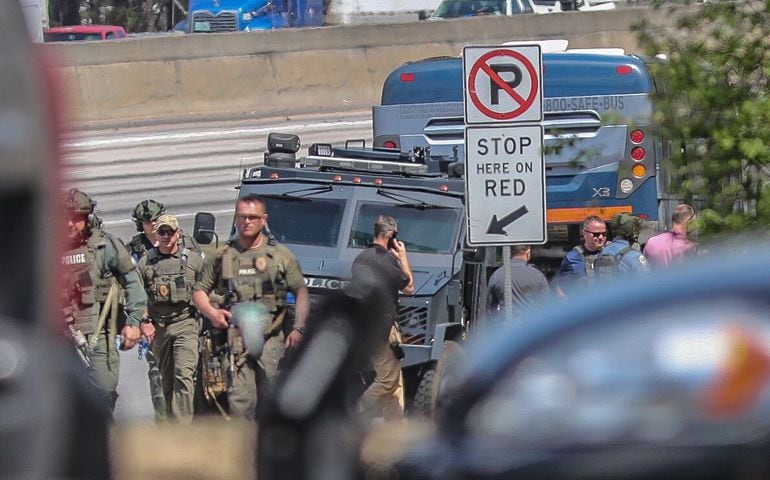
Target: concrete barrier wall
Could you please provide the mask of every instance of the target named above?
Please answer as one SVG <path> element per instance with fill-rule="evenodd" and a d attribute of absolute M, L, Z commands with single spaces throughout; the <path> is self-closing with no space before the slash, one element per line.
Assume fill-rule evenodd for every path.
<path fill-rule="evenodd" d="M 378 103 L 382 83 L 391 70 L 406 61 L 441 55 L 457 55 L 465 44 L 498 44 L 504 41 L 567 38 L 573 48 L 600 47 L 621 47 L 633 52 L 638 47 L 630 25 L 644 17 L 664 27 L 671 21 L 664 13 L 644 8 L 625 8 L 603 12 L 475 18 L 449 21 L 370 26 L 366 25 L 227 34 L 185 35 L 129 39 L 125 41 L 75 44 L 48 44 L 44 46 L 60 64 L 63 96 L 69 91 L 69 110 L 72 121 L 92 126 L 204 118 L 228 118 L 339 111 L 366 108 Z"/>

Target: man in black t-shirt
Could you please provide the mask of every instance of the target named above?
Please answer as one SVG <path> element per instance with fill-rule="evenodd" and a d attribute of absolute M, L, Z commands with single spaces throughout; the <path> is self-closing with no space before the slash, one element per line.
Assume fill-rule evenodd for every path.
<path fill-rule="evenodd" d="M 409 296 L 414 293 L 413 275 L 407 258 L 405 244 L 397 239 L 398 230 L 396 221 L 393 217 L 380 215 L 374 223 L 373 244 L 357 256 L 352 267 L 352 288 L 364 293 L 372 306 L 373 315 L 371 325 L 377 345 L 372 353 L 372 361 L 376 375 L 374 381 L 367 389 L 361 398 L 360 407 L 366 418 L 383 417 L 387 420 L 394 420 L 403 417 L 403 383 L 400 360 L 390 346 L 393 343 L 400 343 L 400 335 L 397 327 L 398 313 L 398 290 Z"/>
<path fill-rule="evenodd" d="M 491 319 L 500 320 L 514 320 L 519 319 L 536 306 L 549 292 L 548 283 L 543 273 L 528 263 L 531 258 L 531 245 L 512 245 L 511 250 L 511 259 L 510 263 L 512 298 L 512 318 L 504 318 L 505 310 L 505 274 L 504 267 L 500 267 L 492 275 L 488 283 L 487 308 L 487 314 Z"/>

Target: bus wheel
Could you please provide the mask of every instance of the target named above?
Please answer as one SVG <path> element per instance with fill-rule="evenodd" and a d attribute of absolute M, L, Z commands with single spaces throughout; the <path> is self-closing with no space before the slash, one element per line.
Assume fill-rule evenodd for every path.
<path fill-rule="evenodd" d="M 443 349 L 441 356 L 436 364 L 431 394 L 431 400 L 432 407 L 431 412 L 433 418 L 441 413 L 447 402 L 455 393 L 459 385 L 460 373 L 466 358 L 466 353 L 462 346 L 456 341 L 449 340 L 444 342 Z"/>

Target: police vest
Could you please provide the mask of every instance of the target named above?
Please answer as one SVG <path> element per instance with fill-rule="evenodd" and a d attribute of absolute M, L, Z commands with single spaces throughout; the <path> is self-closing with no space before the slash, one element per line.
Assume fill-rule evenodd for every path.
<path fill-rule="evenodd" d="M 112 272 L 101 272 L 98 260 L 106 257 L 106 244 L 108 240 L 104 233 L 99 230 L 94 230 L 87 242 L 81 247 L 65 252 L 62 258 L 62 264 L 64 275 L 63 284 L 63 300 L 65 304 L 74 308 L 76 312 L 74 327 L 87 335 L 93 334 L 102 308 L 101 304 L 106 299 L 111 283 Z"/>
<path fill-rule="evenodd" d="M 146 286 L 150 299 L 152 303 L 190 303 L 197 272 L 202 268 L 203 256 L 187 248 L 182 249 L 179 257 L 169 256 L 163 256 L 155 247 L 148 253 L 147 264 L 151 272 L 151 279 Z"/>
<path fill-rule="evenodd" d="M 602 277 L 611 275 L 619 271 L 619 264 L 625 254 L 633 249 L 630 247 L 625 247 L 615 255 L 605 254 L 602 250 L 593 254 L 587 254 L 582 245 L 575 247 L 576 251 L 580 254 L 584 261 L 588 280 L 593 281 L 597 275 Z"/>
<path fill-rule="evenodd" d="M 232 291 L 236 294 L 238 302 L 253 301 L 258 301 L 262 303 L 274 314 L 278 313 L 286 304 L 287 283 L 284 265 L 279 261 L 277 245 L 274 240 L 268 239 L 265 248 L 255 251 L 240 252 L 230 244 L 225 248 L 218 259 L 220 266 L 220 290 L 226 292 Z M 232 278 L 225 278 L 228 271 L 232 273 Z"/>

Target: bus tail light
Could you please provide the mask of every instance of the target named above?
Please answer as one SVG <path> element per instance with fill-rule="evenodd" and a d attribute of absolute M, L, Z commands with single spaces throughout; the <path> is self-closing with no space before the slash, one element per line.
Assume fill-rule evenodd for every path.
<path fill-rule="evenodd" d="M 645 182 L 648 178 L 656 176 L 656 164 L 655 135 L 649 137 L 652 133 L 647 125 L 637 125 L 628 127 L 626 141 L 626 147 L 623 159 L 619 165 L 616 192 L 616 198 L 624 199 L 634 194 Z"/>

